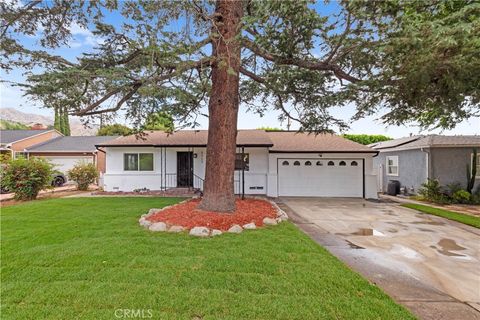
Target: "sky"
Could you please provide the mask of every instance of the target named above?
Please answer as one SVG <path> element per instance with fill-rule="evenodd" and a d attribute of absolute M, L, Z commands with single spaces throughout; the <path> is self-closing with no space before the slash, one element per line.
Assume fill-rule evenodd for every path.
<path fill-rule="evenodd" d="M 404 126 L 387 126 L 377 119 L 382 115 L 379 114 L 350 123 L 350 129 L 345 133 L 383 134 L 395 138 L 421 133 L 425 134 L 432 133 L 451 135 L 468 134 L 480 134 L 480 118 L 474 118 L 464 121 L 451 130 L 443 130 L 423 131 L 418 127 L 414 125 Z M 20 88 L 9 85 L 6 83 L 0 83 L 0 108 L 14 108 L 23 112 L 39 114 L 53 117 L 53 111 L 27 99 L 23 94 Z M 95 45 L 103 40 L 96 37 L 92 32 L 77 25 L 71 26 L 72 38 L 67 45 L 61 47 L 55 50 L 55 54 L 60 55 L 72 61 L 83 52 L 92 50 Z M 278 119 L 279 113 L 275 111 L 267 112 L 263 117 L 248 111 L 241 105 L 238 119 L 238 129 L 252 129 L 260 127 L 274 127 L 287 129 L 287 123 L 280 123 Z M 0 70 L 0 78 L 3 80 L 17 82 L 23 82 L 24 78 L 22 75 L 23 70 L 16 69 L 9 73 Z M 336 116 L 347 121 L 355 112 L 355 105 L 348 105 L 340 109 L 336 109 L 331 112 Z M 24 37 L 20 38 L 22 42 L 33 48 L 39 48 L 37 43 L 39 38 L 34 36 Z M 197 119 L 200 124 L 199 129 L 208 129 L 208 119 L 204 117 Z M 119 116 L 116 122 L 127 124 L 123 117 Z M 297 129 L 299 126 L 292 122 L 290 129 Z M 116 16 L 112 15 L 108 19 L 114 20 Z"/>

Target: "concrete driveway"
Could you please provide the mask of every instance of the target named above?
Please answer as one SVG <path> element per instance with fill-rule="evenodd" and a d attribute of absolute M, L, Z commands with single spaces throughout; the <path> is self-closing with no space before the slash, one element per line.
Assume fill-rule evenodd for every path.
<path fill-rule="evenodd" d="M 394 203 L 382 203 L 350 198 L 281 198 L 279 203 L 287 212 L 295 223 L 315 240 L 360 273 L 381 287 L 396 300 L 409 308 L 420 317 L 426 319 L 480 319 L 480 230 L 469 226 L 401 207 Z"/>

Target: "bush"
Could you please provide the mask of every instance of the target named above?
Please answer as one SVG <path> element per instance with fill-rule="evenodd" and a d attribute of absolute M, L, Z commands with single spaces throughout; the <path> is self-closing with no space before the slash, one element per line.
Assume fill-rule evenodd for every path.
<path fill-rule="evenodd" d="M 418 192 L 424 199 L 432 201 L 436 198 L 438 198 L 441 194 L 441 188 L 440 184 L 438 180 L 430 179 L 429 179 L 424 183 L 422 184 L 420 190 L 419 188 Z"/>
<path fill-rule="evenodd" d="M 472 196 L 468 191 L 464 190 L 457 190 L 457 191 L 453 193 L 452 198 L 455 203 L 466 204 L 470 203 Z"/>
<path fill-rule="evenodd" d="M 50 185 L 53 169 L 53 165 L 41 158 L 32 158 L 29 160 L 21 158 L 19 159 L 9 161 L 2 169 L 2 186 L 15 193 L 15 199 L 20 200 L 32 200 L 36 198 L 40 190 L 51 187 Z"/>
<path fill-rule="evenodd" d="M 98 177 L 98 172 L 94 164 L 90 163 L 80 163 L 75 165 L 72 169 L 68 171 L 68 178 L 76 182 L 79 190 L 88 190 L 88 186 L 96 181 Z"/>

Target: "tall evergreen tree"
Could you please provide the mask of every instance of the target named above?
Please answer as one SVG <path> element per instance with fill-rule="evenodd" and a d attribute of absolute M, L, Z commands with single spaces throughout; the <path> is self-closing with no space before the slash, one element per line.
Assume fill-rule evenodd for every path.
<path fill-rule="evenodd" d="M 382 107 L 388 111 L 382 119 L 387 123 L 404 123 L 415 119 L 423 126 L 451 127 L 463 119 L 479 113 L 480 64 L 479 21 L 480 4 L 475 1 L 416 1 L 390 0 L 369 2 L 357 0 L 318 4 L 306 1 L 245 0 L 189 1 L 60 1 L 43 2 L 30 0 L 19 6 L 0 5 L 2 58 L 0 62 L 3 68 L 42 66 L 46 68 L 44 73 L 29 75 L 26 93 L 48 105 L 68 105 L 70 114 L 86 117 L 123 111 L 140 126 L 148 114 L 154 111 L 167 111 L 181 122 L 193 126 L 203 107 L 208 106 L 209 128 L 204 197 L 200 205 L 204 210 L 229 211 L 234 210 L 233 177 L 239 104 L 243 103 L 255 112 L 264 113 L 271 107 L 281 113 L 280 118 L 300 122 L 302 130 L 326 131 L 346 129 L 346 122 L 331 115 L 330 109 L 352 103 L 358 106 L 357 118 L 375 113 Z M 80 56 L 73 62 L 47 52 L 24 47 L 19 39 L 20 34 L 41 34 L 40 45 L 45 48 L 55 48 L 69 42 L 71 25 L 92 30 L 95 36 L 105 40 L 99 42 L 95 49 Z M 104 14 L 113 10 L 121 18 L 119 23 L 111 24 Z"/>

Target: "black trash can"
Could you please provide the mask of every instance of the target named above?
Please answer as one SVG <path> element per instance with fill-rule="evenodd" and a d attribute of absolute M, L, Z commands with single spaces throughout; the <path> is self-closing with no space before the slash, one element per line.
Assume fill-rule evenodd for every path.
<path fill-rule="evenodd" d="M 387 194 L 390 195 L 395 196 L 400 193 L 400 182 L 397 180 L 389 180 L 387 187 Z"/>

